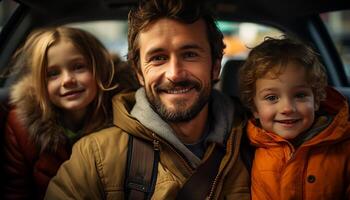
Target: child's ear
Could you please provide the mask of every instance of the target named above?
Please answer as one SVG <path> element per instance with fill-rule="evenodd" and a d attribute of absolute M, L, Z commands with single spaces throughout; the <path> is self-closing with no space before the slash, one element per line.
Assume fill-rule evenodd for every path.
<path fill-rule="evenodd" d="M 137 72 L 137 77 L 141 86 L 144 86 L 144 79 L 141 73 L 142 72 Z"/>
<path fill-rule="evenodd" d="M 257 111 L 254 110 L 253 113 L 255 119 L 259 119 L 259 115 Z"/>

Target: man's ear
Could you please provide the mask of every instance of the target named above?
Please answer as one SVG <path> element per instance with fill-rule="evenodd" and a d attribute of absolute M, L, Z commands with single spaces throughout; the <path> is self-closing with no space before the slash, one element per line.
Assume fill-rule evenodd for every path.
<path fill-rule="evenodd" d="M 137 72 L 137 77 L 141 86 L 144 86 L 144 79 L 140 71 Z"/>
<path fill-rule="evenodd" d="M 213 64 L 212 75 L 212 79 L 214 80 L 218 80 L 219 78 L 221 67 L 221 59 L 217 59 Z"/>

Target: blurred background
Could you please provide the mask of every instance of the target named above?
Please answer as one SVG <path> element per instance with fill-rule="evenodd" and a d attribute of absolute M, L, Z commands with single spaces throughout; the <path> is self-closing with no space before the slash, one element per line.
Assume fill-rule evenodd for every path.
<path fill-rule="evenodd" d="M 235 59 L 244 60 L 246 57 L 250 49 L 260 43 L 267 36 L 278 37 L 284 34 L 281 31 L 275 28 L 260 24 L 252 23 L 219 21 L 217 26 L 221 29 L 225 36 L 224 41 L 226 45 L 225 54 L 223 61 L 224 64 L 229 59 Z M 66 24 L 71 26 L 84 29 L 96 35 L 111 52 L 119 54 L 122 59 L 126 60 L 127 46 L 127 22 L 125 21 L 109 20 L 111 21 L 94 21 L 82 23 Z M 333 12 L 326 13 L 322 13 L 321 17 L 325 24 L 337 48 L 342 59 L 347 76 L 350 80 L 350 10 Z M 1 30 L 15 10 L 17 6 L 16 2 L 12 0 L 2 0 L 0 3 L 0 33 L 1 35 Z"/>

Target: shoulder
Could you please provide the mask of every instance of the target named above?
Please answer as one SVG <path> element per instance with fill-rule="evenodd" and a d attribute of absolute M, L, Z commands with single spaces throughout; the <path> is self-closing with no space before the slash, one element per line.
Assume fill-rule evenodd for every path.
<path fill-rule="evenodd" d="M 117 155 L 119 150 L 122 154 L 126 148 L 127 150 L 129 135 L 120 128 L 114 126 L 112 127 L 106 128 L 83 137 L 74 144 L 73 148 L 73 152 L 78 151 L 84 154 L 89 154 L 91 153 L 96 156 L 100 159 L 109 159 L 108 156 L 112 151 Z"/>
<path fill-rule="evenodd" d="M 5 135 L 6 135 L 7 138 L 10 135 L 16 138 L 16 140 L 20 140 L 19 143 L 24 144 L 28 143 L 29 137 L 28 131 L 23 122 L 19 117 L 17 113 L 15 108 L 11 108 L 8 114 L 7 118 Z"/>
<path fill-rule="evenodd" d="M 125 169 L 127 157 L 127 152 L 129 135 L 127 133 L 116 127 L 109 127 L 111 128 L 106 128 L 99 131 L 83 137 L 74 144 L 71 157 L 64 165 L 66 171 L 75 171 L 90 180 L 91 173 L 97 173 L 99 178 L 99 179 L 95 177 L 93 181 L 100 180 L 104 187 L 113 190 L 120 190 L 124 181 Z"/>

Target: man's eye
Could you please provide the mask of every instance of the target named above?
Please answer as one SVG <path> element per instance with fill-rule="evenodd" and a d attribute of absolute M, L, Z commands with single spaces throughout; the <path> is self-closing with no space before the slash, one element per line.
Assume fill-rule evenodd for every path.
<path fill-rule="evenodd" d="M 278 96 L 274 95 L 268 95 L 270 96 L 266 96 L 265 99 L 266 100 L 272 102 L 274 102 L 278 100 Z"/>
<path fill-rule="evenodd" d="M 150 61 L 164 61 L 168 58 L 167 57 L 162 55 L 157 55 L 159 56 L 155 56 L 151 57 Z"/>
<path fill-rule="evenodd" d="M 199 55 L 197 53 L 193 52 L 186 52 L 184 55 L 185 58 L 191 58 L 196 57 Z"/>

